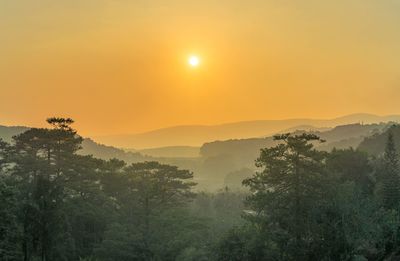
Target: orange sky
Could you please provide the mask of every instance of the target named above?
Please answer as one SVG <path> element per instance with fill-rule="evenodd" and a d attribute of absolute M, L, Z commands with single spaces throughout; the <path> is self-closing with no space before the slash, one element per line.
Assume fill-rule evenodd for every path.
<path fill-rule="evenodd" d="M 310 118 L 327 118 L 357 112 L 384 114 L 400 113 L 400 2 L 396 0 L 338 0 L 332 1 L 310 0 L 299 1 L 265 0 L 204 0 L 200 1 L 180 0 L 40 0 L 1 0 L 0 8 L 0 124 L 41 126 L 46 117 L 56 115 L 71 117 L 77 121 L 76 126 L 83 135 L 96 135 L 140 132 L 161 127 L 185 124 L 208 124 L 255 119 Z M 192 53 L 198 54 L 203 62 L 196 70 L 187 66 L 187 56 Z"/>

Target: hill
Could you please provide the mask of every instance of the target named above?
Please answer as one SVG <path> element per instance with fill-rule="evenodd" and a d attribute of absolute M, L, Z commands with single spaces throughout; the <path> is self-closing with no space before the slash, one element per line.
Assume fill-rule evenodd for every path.
<path fill-rule="evenodd" d="M 322 132 L 318 131 L 312 131 L 307 133 L 313 133 L 319 136 L 327 142 L 315 145 L 322 150 L 330 150 L 335 147 L 338 148 L 357 147 L 365 137 L 368 137 L 380 132 L 389 125 L 385 123 L 380 124 L 369 124 L 365 125 L 359 124 L 353 124 L 338 126 L 330 130 Z M 248 158 L 255 159 L 258 155 L 261 148 L 269 147 L 276 144 L 273 140 L 272 136 L 264 138 L 237 139 L 222 141 L 217 141 L 206 143 L 200 148 L 200 153 L 202 157 L 214 157 L 220 155 L 235 155 L 236 160 L 243 161 Z M 295 131 L 299 133 L 305 132 L 301 130 Z"/>
<path fill-rule="evenodd" d="M 315 126 L 312 128 L 331 128 L 336 126 L 357 123 L 367 124 L 385 122 L 400 122 L 400 115 L 379 116 L 370 114 L 354 114 L 332 119 L 299 119 L 277 120 L 264 120 L 239 122 L 216 125 L 200 125 L 178 126 L 160 129 L 148 132 L 138 134 L 118 135 L 95 137 L 98 142 L 124 148 L 132 148 L 141 149 L 158 147 L 177 146 L 201 146 L 203 143 L 218 140 L 241 139 L 257 137 L 266 137 L 285 130 L 294 128 L 297 126 Z"/>
<path fill-rule="evenodd" d="M 272 137 L 262 138 L 240 139 L 221 141 L 217 141 L 206 143 L 201 147 L 200 152 L 203 161 L 201 168 L 198 172 L 200 176 L 204 177 L 208 180 L 212 180 L 214 184 L 222 184 L 225 177 L 225 182 L 230 179 L 229 184 L 232 184 L 232 178 L 228 178 L 239 174 L 244 169 L 248 169 L 255 170 L 255 161 L 259 155 L 261 148 L 270 147 L 276 144 Z M 338 126 L 327 131 L 316 131 L 308 132 L 316 134 L 327 142 L 320 144 L 316 144 L 317 148 L 321 150 L 329 151 L 334 148 L 343 148 L 356 147 L 367 137 L 378 134 L 385 130 L 390 124 L 383 123 L 379 124 L 353 124 Z M 305 131 L 295 131 L 302 134 Z"/>
<path fill-rule="evenodd" d="M 163 147 L 144 149 L 138 151 L 133 149 L 134 150 L 126 150 L 129 151 L 133 151 L 140 152 L 141 154 L 150 156 L 154 157 L 158 157 L 179 158 L 188 158 L 199 157 L 200 153 L 200 147 L 188 146 L 170 146 L 166 147 Z"/>
<path fill-rule="evenodd" d="M 386 144 L 388 137 L 388 132 L 391 131 L 392 133 L 397 151 L 400 152 L 400 126 L 398 125 L 392 125 L 385 129 L 385 131 L 380 133 L 376 133 L 375 135 L 368 137 L 361 142 L 358 148 L 358 149 L 366 152 L 372 155 L 378 156 L 383 154 L 385 149 Z"/>

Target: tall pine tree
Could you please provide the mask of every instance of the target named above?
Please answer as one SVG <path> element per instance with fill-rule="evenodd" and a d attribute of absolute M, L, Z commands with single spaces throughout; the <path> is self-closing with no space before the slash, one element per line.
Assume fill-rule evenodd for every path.
<path fill-rule="evenodd" d="M 323 178 L 325 153 L 318 151 L 314 148 L 313 143 L 322 141 L 318 136 L 311 134 L 294 135 L 290 134 L 281 134 L 273 138 L 281 144 L 274 147 L 262 149 L 261 154 L 257 161 L 257 166 L 264 169 L 253 177 L 244 181 L 244 185 L 248 186 L 253 193 L 247 200 L 248 206 L 257 213 L 253 221 L 264 228 L 266 234 L 275 234 L 276 242 L 279 246 L 285 259 L 290 260 L 297 258 L 297 260 L 306 260 L 313 243 L 313 227 L 311 216 L 321 200 L 323 192 Z"/>
<path fill-rule="evenodd" d="M 389 131 L 388 136 L 387 142 L 384 154 L 383 161 L 384 167 L 383 172 L 384 170 L 383 181 L 383 199 L 385 208 L 390 209 L 398 209 L 399 205 L 400 195 L 400 184 L 399 167 L 399 163 L 398 154 L 396 150 L 393 135 L 391 131 Z"/>

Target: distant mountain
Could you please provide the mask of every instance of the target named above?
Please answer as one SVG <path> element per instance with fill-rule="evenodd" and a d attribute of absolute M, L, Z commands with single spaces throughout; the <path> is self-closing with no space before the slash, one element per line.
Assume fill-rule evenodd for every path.
<path fill-rule="evenodd" d="M 330 130 L 322 132 L 314 132 L 327 142 L 318 145 L 317 148 L 321 150 L 329 151 L 335 148 L 340 149 L 352 147 L 357 148 L 362 141 L 366 138 L 372 136 L 385 130 L 392 123 L 382 123 L 378 124 L 350 124 L 346 125 L 338 126 Z"/>
<path fill-rule="evenodd" d="M 170 146 L 166 147 L 162 147 L 138 150 L 126 150 L 129 151 L 133 151 L 140 152 L 141 154 L 150 156 L 155 157 L 179 158 L 190 158 L 199 157 L 200 155 L 200 147 L 186 146 Z"/>
<path fill-rule="evenodd" d="M 218 140 L 239 139 L 269 136 L 287 129 L 292 129 L 297 126 L 313 126 L 313 130 L 321 128 L 331 128 L 336 126 L 356 123 L 367 124 L 385 122 L 400 122 L 400 115 L 379 116 L 370 114 L 354 114 L 332 119 L 299 119 L 277 120 L 269 120 L 249 121 L 206 126 L 201 125 L 178 126 L 160 129 L 139 134 L 117 135 L 96 137 L 96 140 L 102 143 L 124 148 L 134 148 L 141 149 L 157 147 L 178 146 L 201 146 L 203 143 Z"/>
<path fill-rule="evenodd" d="M 333 128 L 329 127 L 317 127 L 309 125 L 298 125 L 300 126 L 295 126 L 281 131 L 278 133 L 291 133 L 297 131 L 305 131 L 309 132 L 313 131 L 317 131 L 321 132 L 330 130 L 331 129 Z"/>

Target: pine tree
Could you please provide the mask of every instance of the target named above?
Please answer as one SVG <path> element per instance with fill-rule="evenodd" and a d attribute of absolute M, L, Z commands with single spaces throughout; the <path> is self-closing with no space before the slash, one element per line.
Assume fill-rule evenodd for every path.
<path fill-rule="evenodd" d="M 62 209 L 67 198 L 65 185 L 76 175 L 74 155 L 79 148 L 82 140 L 70 126 L 74 122 L 70 119 L 56 118 L 51 118 L 46 121 L 54 127 L 51 129 L 43 129 L 33 128 L 13 138 L 15 143 L 16 161 L 15 174 L 20 181 L 19 188 L 21 192 L 20 199 L 24 204 L 21 204 L 21 221 L 23 228 L 23 238 L 22 247 L 24 255 L 24 260 L 28 260 L 32 255 L 40 260 L 44 261 L 60 259 L 62 255 L 69 255 L 74 251 L 60 251 L 61 248 L 68 248 L 64 235 L 65 218 Z"/>
<path fill-rule="evenodd" d="M 387 142 L 384 154 L 383 160 L 384 164 L 383 187 L 383 199 L 385 208 L 390 209 L 397 209 L 399 205 L 400 195 L 400 185 L 399 166 L 399 162 L 398 155 L 396 150 L 393 135 L 389 130 Z"/>
<path fill-rule="evenodd" d="M 253 193 L 248 199 L 247 203 L 257 214 L 258 219 L 253 220 L 259 224 L 268 224 L 266 230 L 271 234 L 271 227 L 275 227 L 279 238 L 283 234 L 287 235 L 281 246 L 288 258 L 289 259 L 296 257 L 302 260 L 306 259 L 308 249 L 313 227 L 311 220 L 312 211 L 318 206 L 323 190 L 322 181 L 324 169 L 323 164 L 325 156 L 323 152 L 318 151 L 313 147 L 313 143 L 322 141 L 318 136 L 311 134 L 304 134 L 298 135 L 284 134 L 273 137 L 281 144 L 274 147 L 261 150 L 261 154 L 257 162 L 257 166 L 263 168 L 262 172 L 258 173 L 253 177 L 244 181 L 244 185 L 248 186 Z"/>

